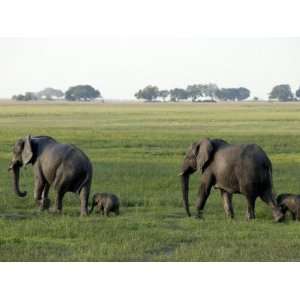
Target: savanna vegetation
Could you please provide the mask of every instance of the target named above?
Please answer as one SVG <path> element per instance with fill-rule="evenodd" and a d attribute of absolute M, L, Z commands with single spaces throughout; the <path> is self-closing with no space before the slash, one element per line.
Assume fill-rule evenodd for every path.
<path fill-rule="evenodd" d="M 45 88 L 38 92 L 25 92 L 25 94 L 17 94 L 12 96 L 12 100 L 24 101 L 55 100 L 80 101 L 90 101 L 96 99 L 102 98 L 100 91 L 99 91 L 90 85 L 84 85 L 78 85 L 67 88 L 69 89 L 65 92 L 61 91 L 61 90 L 49 87 Z"/>
<path fill-rule="evenodd" d="M 150 102 L 157 100 L 164 101 L 167 99 L 170 101 L 175 102 L 187 100 L 191 100 L 194 102 L 206 100 L 214 101 L 217 99 L 221 101 L 235 101 L 233 100 L 241 101 L 247 99 L 250 95 L 250 91 L 246 88 L 242 87 L 236 88 L 219 88 L 216 84 L 211 83 L 207 84 L 196 84 L 188 85 L 186 89 L 182 88 L 175 88 L 168 90 L 160 90 L 157 86 L 149 85 L 144 88 L 139 90 L 134 96 L 138 99 L 143 99 Z"/>
<path fill-rule="evenodd" d="M 39 103 L 22 103 L 5 102 L 0 105 L 0 261 L 291 261 L 300 260 L 300 224 L 289 219 L 283 223 L 274 223 L 270 208 L 257 199 L 256 220 L 249 222 L 245 221 L 246 202 L 243 196 L 235 195 L 233 200 L 236 216 L 234 220 L 226 220 L 218 190 L 214 190 L 208 200 L 203 221 L 188 217 L 183 208 L 178 174 L 184 153 L 192 142 L 204 137 L 221 138 L 233 143 L 256 143 L 262 146 L 272 160 L 274 172 L 274 186 L 278 193 L 285 192 L 300 193 L 300 106 L 296 103 L 235 103 L 201 104 L 185 103 L 153 104 Z M 66 194 L 64 201 L 64 214 L 58 215 L 38 211 L 33 200 L 33 182 L 31 165 L 22 170 L 20 181 L 22 190 L 28 190 L 27 198 L 17 198 L 12 191 L 11 177 L 7 170 L 11 155 L 11 149 L 16 140 L 28 134 L 37 135 L 49 135 L 55 137 L 58 141 L 78 145 L 90 158 L 94 167 L 94 176 L 92 192 L 113 192 L 121 198 L 120 217 L 103 218 L 95 214 L 85 218 L 79 218 L 79 200 L 76 195 Z M 191 177 L 190 201 L 195 202 L 200 174 Z M 53 204 L 53 193 L 49 194 Z"/>
<path fill-rule="evenodd" d="M 160 90 L 157 86 L 149 85 L 144 88 L 139 90 L 134 96 L 138 99 L 143 99 L 148 102 L 157 101 L 164 101 L 168 100 L 174 102 L 189 100 L 193 102 L 203 101 L 208 102 L 215 102 L 215 100 L 222 101 L 241 101 L 249 99 L 251 93 L 249 89 L 242 87 L 219 88 L 216 84 L 212 83 L 207 84 L 195 84 L 189 85 L 185 88 L 175 88 L 168 90 Z M 292 101 L 296 101 L 300 99 L 300 87 L 296 90 L 294 94 L 289 84 L 281 84 L 274 86 L 268 95 L 270 100 L 289 102 Z M 260 99 L 255 96 L 251 99 L 256 101 Z"/>

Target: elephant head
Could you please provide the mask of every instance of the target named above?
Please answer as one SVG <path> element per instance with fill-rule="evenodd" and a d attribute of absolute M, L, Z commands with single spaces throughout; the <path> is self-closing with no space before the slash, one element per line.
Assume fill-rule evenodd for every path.
<path fill-rule="evenodd" d="M 190 146 L 184 158 L 180 174 L 181 178 L 182 191 L 183 197 L 183 202 L 188 216 L 191 216 L 189 208 L 189 176 L 198 170 L 203 173 L 209 165 L 213 158 L 214 154 L 218 149 L 220 147 L 228 143 L 221 139 L 215 139 L 211 140 L 206 138 L 194 143 Z"/>
<path fill-rule="evenodd" d="M 203 139 L 191 145 L 186 154 L 182 165 L 181 174 L 180 172 L 182 186 L 183 200 L 186 211 L 189 217 L 191 216 L 189 208 L 189 201 L 188 197 L 189 189 L 189 176 L 193 173 L 198 170 L 204 171 L 210 160 L 214 152 L 214 147 L 212 143 L 209 139 Z"/>
<path fill-rule="evenodd" d="M 26 165 L 32 161 L 33 155 L 31 141 L 31 136 L 29 135 L 23 139 L 19 139 L 15 144 L 13 148 L 12 158 L 11 162 L 9 166 L 9 170 L 12 170 L 13 174 L 13 187 L 16 194 L 20 197 L 25 197 L 27 193 L 26 191 L 22 192 L 20 191 L 19 184 L 19 180 L 20 168 L 24 165 Z"/>

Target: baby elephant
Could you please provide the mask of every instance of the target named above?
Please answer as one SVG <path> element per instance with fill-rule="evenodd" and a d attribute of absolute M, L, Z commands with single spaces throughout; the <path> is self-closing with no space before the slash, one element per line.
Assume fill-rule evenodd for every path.
<path fill-rule="evenodd" d="M 93 210 L 95 205 L 97 208 L 97 212 L 102 214 L 103 215 L 109 216 L 110 212 L 114 212 L 116 214 L 114 215 L 119 215 L 119 200 L 117 196 L 113 194 L 109 193 L 95 193 L 92 199 L 92 206 L 90 210 L 90 214 Z"/>
<path fill-rule="evenodd" d="M 281 209 L 283 214 L 286 214 L 287 210 L 288 211 L 291 213 L 293 220 L 300 220 L 300 195 L 290 194 L 281 194 L 276 198 L 277 202 Z"/>

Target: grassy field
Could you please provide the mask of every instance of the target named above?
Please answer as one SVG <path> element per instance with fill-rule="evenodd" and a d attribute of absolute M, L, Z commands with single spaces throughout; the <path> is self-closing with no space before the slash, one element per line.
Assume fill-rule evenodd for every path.
<path fill-rule="evenodd" d="M 256 143 L 262 146 L 272 160 L 274 171 L 274 181 L 276 192 L 300 192 L 300 104 L 251 103 L 233 104 L 49 104 L 20 104 L 5 102 L 0 105 L 0 261 L 291 261 L 300 260 L 300 225 L 288 219 L 285 223 L 277 224 L 273 222 L 270 209 L 261 201 L 257 200 L 256 221 L 245 221 L 246 201 L 242 196 L 234 196 L 235 220 L 226 220 L 218 191 L 213 191 L 206 205 L 205 219 L 200 221 L 186 216 L 182 205 L 178 173 L 184 153 L 190 143 L 204 137 L 221 138 L 233 143 Z M 122 201 L 120 217 L 102 218 L 95 214 L 85 218 L 79 218 L 79 200 L 76 195 L 66 194 L 64 202 L 64 214 L 59 216 L 46 212 L 40 213 L 33 203 L 33 179 L 31 166 L 21 171 L 21 188 L 28 191 L 27 198 L 17 198 L 12 192 L 11 178 L 7 171 L 12 146 L 17 138 L 28 135 L 50 135 L 62 142 L 75 144 L 87 153 L 94 165 L 94 176 L 92 192 L 104 191 L 117 193 Z M 200 174 L 196 174 L 192 177 L 190 199 L 193 213 Z"/>

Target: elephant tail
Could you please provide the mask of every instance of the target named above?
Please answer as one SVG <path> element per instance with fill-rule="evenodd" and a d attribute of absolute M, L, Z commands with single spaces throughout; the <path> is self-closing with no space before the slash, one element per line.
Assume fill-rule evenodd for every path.
<path fill-rule="evenodd" d="M 265 167 L 265 171 L 263 177 L 263 183 L 264 189 L 266 189 L 270 191 L 274 200 L 276 197 L 276 192 L 274 188 L 273 179 L 272 165 L 270 161 L 268 161 L 268 163 Z"/>
<path fill-rule="evenodd" d="M 79 186 L 77 190 L 77 194 L 78 192 L 79 194 L 82 189 L 84 187 L 88 185 L 90 186 L 92 177 L 92 173 L 88 171 L 87 170 L 85 178 L 83 180 Z"/>
<path fill-rule="evenodd" d="M 271 189 L 274 194 L 273 188 L 274 190 L 273 177 L 272 164 L 270 163 L 268 167 L 268 176 L 270 184 Z"/>
<path fill-rule="evenodd" d="M 80 193 L 81 189 L 86 186 L 88 186 L 90 190 L 90 188 L 92 180 L 93 172 L 93 168 L 91 163 L 84 153 L 80 150 L 78 149 L 86 158 L 87 159 L 86 163 L 87 163 L 85 167 L 85 177 L 82 181 L 77 190 L 78 193 Z"/>

